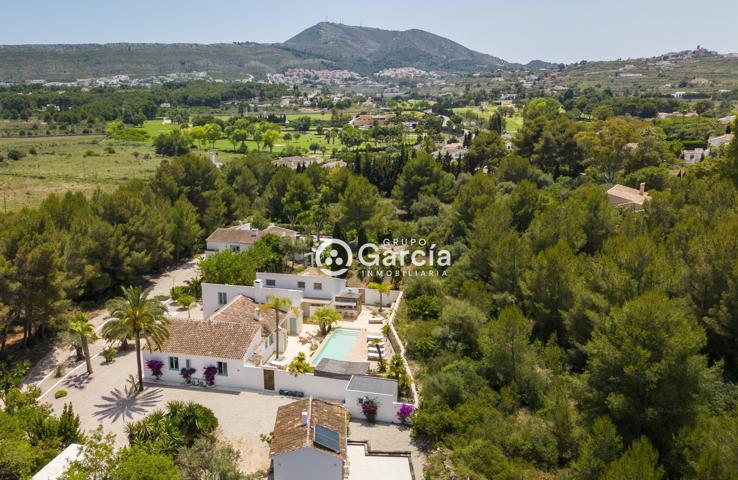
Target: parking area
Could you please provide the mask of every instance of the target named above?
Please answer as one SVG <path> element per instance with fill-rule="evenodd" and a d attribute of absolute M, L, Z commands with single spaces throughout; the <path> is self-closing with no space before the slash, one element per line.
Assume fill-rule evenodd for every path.
<path fill-rule="evenodd" d="M 135 353 L 130 351 L 120 355 L 112 364 L 104 365 L 101 357 L 94 359 L 94 374 L 90 377 L 82 369 L 70 375 L 44 396 L 43 401 L 50 403 L 56 412 L 60 412 L 64 404 L 71 402 L 75 410 L 80 416 L 83 430 L 93 430 L 100 423 L 106 431 L 116 435 L 116 446 L 121 447 L 126 444 L 125 423 L 140 419 L 155 409 L 164 408 L 169 401 L 176 400 L 197 402 L 213 410 L 219 420 L 222 437 L 241 452 L 241 468 L 247 472 L 269 468 L 269 447 L 259 439 L 261 434 L 267 434 L 273 430 L 277 407 L 291 402 L 289 398 L 260 392 L 208 390 L 192 387 L 161 385 L 147 383 L 144 391 L 135 396 L 127 395 L 127 377 L 136 372 Z M 62 388 L 68 392 L 66 397 L 57 400 L 53 394 Z"/>

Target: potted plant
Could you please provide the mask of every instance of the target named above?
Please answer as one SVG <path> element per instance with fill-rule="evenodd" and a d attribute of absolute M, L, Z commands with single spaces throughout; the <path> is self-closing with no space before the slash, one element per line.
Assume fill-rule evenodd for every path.
<path fill-rule="evenodd" d="M 185 367 L 180 370 L 180 374 L 185 381 L 186 384 L 191 384 L 192 375 L 196 372 L 196 369 L 191 367 L 189 368 Z"/>
<path fill-rule="evenodd" d="M 215 376 L 217 372 L 217 367 L 213 366 L 209 366 L 207 367 L 206 367 L 203 373 L 204 376 L 208 385 L 212 386 L 214 383 Z"/>
<path fill-rule="evenodd" d="M 366 418 L 368 422 L 373 423 L 376 421 L 376 417 L 378 408 L 377 402 L 373 399 L 365 399 L 362 403 L 362 412 Z"/>
<path fill-rule="evenodd" d="M 157 359 L 149 359 L 146 363 L 147 367 L 151 370 L 153 376 L 154 376 L 158 381 L 163 374 L 162 370 L 163 366 L 163 362 Z"/>
<path fill-rule="evenodd" d="M 402 425 L 406 425 L 408 420 L 412 414 L 414 410 L 413 406 L 408 404 L 402 404 L 397 413 L 397 417 Z"/>

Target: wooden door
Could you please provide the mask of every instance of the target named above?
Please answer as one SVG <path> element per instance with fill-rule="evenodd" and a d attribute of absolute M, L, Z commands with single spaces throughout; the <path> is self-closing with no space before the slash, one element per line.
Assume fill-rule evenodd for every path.
<path fill-rule="evenodd" d="M 263 368 L 264 390 L 269 390 L 274 391 L 275 387 L 274 370 Z"/>

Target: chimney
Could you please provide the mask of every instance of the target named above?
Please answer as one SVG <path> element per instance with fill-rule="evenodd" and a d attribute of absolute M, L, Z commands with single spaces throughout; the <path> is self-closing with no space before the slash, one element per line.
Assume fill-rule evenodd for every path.
<path fill-rule="evenodd" d="M 257 288 L 262 288 L 263 286 L 263 280 L 261 279 L 255 279 L 254 282 L 254 287 Z"/>
<path fill-rule="evenodd" d="M 641 182 L 639 188 L 640 193 L 642 196 L 645 195 L 646 182 Z"/>
<path fill-rule="evenodd" d="M 260 307 L 258 306 L 256 307 L 255 308 L 255 320 L 260 321 L 261 319 L 261 314 Z"/>
<path fill-rule="evenodd" d="M 301 424 L 303 425 L 307 425 L 308 423 L 308 412 L 306 411 L 302 411 L 301 416 Z"/>

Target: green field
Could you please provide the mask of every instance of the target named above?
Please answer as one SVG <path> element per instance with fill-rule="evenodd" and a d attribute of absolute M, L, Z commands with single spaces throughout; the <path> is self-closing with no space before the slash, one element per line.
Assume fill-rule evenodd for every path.
<path fill-rule="evenodd" d="M 111 190 L 124 181 L 132 179 L 147 178 L 153 173 L 162 159 L 154 155 L 152 147 L 148 143 L 132 144 L 107 143 L 102 136 L 68 136 L 59 137 L 12 139 L 0 139 L 0 152 L 6 159 L 0 163 L 0 208 L 10 211 L 24 207 L 37 205 L 50 193 L 62 194 L 68 190 L 90 193 L 99 187 L 105 190 Z M 9 160 L 7 154 L 10 149 L 17 149 L 26 155 L 19 160 Z M 114 153 L 105 152 L 106 147 L 114 148 Z M 32 148 L 36 150 L 36 154 L 30 153 Z"/>
<path fill-rule="evenodd" d="M 491 117 L 496 110 L 496 106 L 485 105 L 481 106 L 458 107 L 453 109 L 454 113 L 464 118 L 465 123 L 476 124 L 480 122 L 480 121 L 486 123 Z M 510 133 L 515 133 L 522 125 L 523 121 L 522 117 L 517 110 L 513 117 L 505 117 L 505 128 Z"/>

